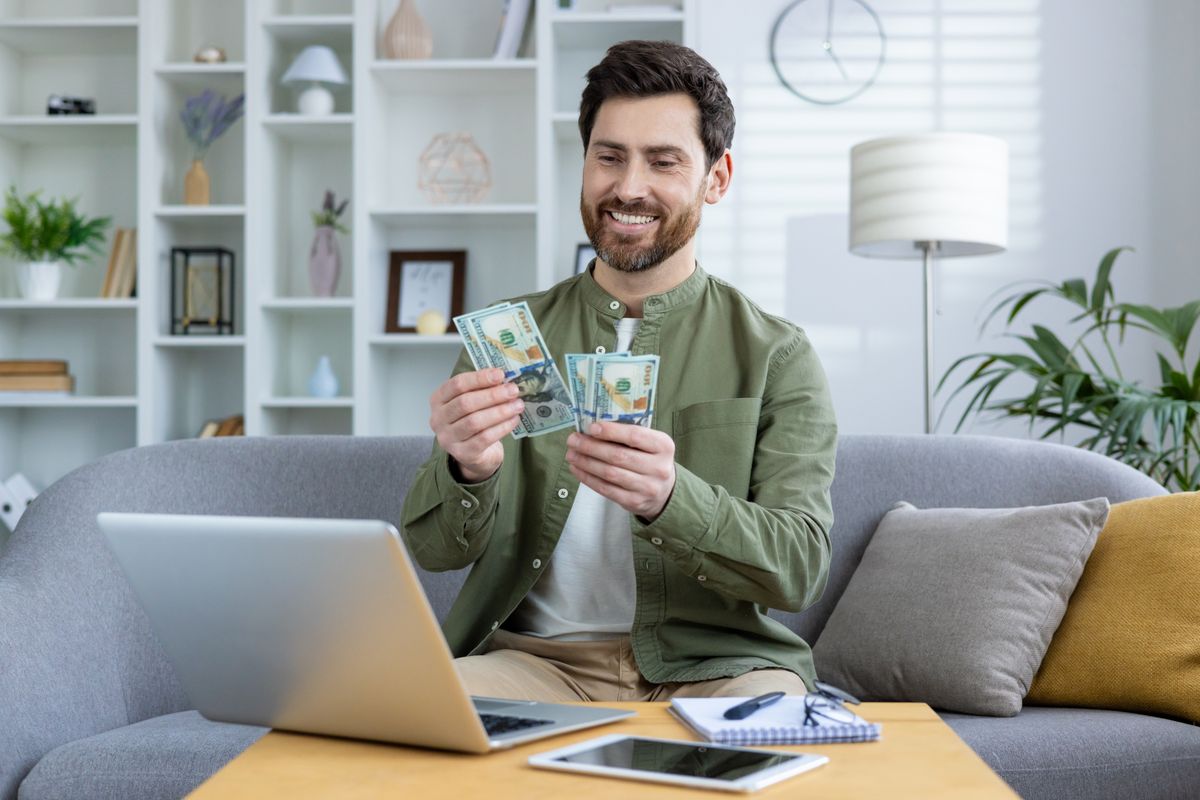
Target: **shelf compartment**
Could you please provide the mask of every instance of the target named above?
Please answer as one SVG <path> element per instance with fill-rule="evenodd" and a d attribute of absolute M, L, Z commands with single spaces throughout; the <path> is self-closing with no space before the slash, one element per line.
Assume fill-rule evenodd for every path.
<path fill-rule="evenodd" d="M 316 298 L 308 297 L 277 297 L 263 302 L 262 307 L 266 312 L 289 313 L 304 313 L 311 312 L 315 313 L 344 311 L 352 311 L 354 306 L 354 300 L 350 297 Z"/>
<path fill-rule="evenodd" d="M 244 349 L 239 347 L 155 347 L 153 357 L 152 379 L 154 384 L 152 441 L 158 442 L 196 437 L 207 420 L 221 419 L 244 411 Z"/>
<path fill-rule="evenodd" d="M 58 299 L 46 301 L 0 298 L 0 313 L 9 314 L 19 312 L 39 313 L 51 311 L 135 311 L 139 302 L 135 299 L 102 299 L 63 297 Z"/>
<path fill-rule="evenodd" d="M 190 94 L 197 94 L 209 88 L 228 97 L 241 92 L 245 79 L 245 64 L 241 62 L 227 62 L 215 64 L 205 64 L 189 62 L 169 63 L 155 68 L 154 73 L 163 82 L 186 91 Z"/>
<path fill-rule="evenodd" d="M 293 143 L 308 144 L 339 144 L 348 146 L 352 144 L 354 114 L 344 113 L 333 114 L 326 116 L 307 116 L 296 113 L 275 113 L 268 116 L 262 121 L 267 130 L 281 138 Z"/>
<path fill-rule="evenodd" d="M 353 394 L 353 358 L 351 317 L 347 314 L 278 313 L 265 316 L 263 328 L 264 340 L 257 362 L 262 364 L 264 403 L 282 398 L 316 400 L 322 402 L 301 405 L 329 406 L 329 401 L 347 401 Z M 332 398 L 311 398 L 308 389 L 309 379 L 322 356 L 328 356 L 339 384 L 338 396 Z"/>
<path fill-rule="evenodd" d="M 370 67 L 371 73 L 379 84 L 389 92 L 404 94 L 488 94 L 532 91 L 537 61 L 530 59 L 492 60 L 488 59 L 375 60 Z"/>
<path fill-rule="evenodd" d="M 83 397 L 69 404 L 44 403 L 22 406 L 0 405 L 0 441 L 5 443 L 0 449 L 0 474 L 7 476 L 20 470 L 38 489 L 44 489 L 82 464 L 93 462 L 109 453 L 134 447 L 137 443 L 136 414 L 132 397 L 103 398 L 104 403 Z"/>
<path fill-rule="evenodd" d="M 240 335 L 211 336 L 207 335 L 163 335 L 155 338 L 153 346 L 163 348 L 238 348 L 245 346 L 245 337 Z"/>
<path fill-rule="evenodd" d="M 554 113 L 577 110 L 588 70 L 602 59 L 610 46 L 622 41 L 634 39 L 683 43 L 683 17 L 682 13 L 663 16 L 624 13 L 620 14 L 597 14 L 563 15 L 556 17 L 549 45 L 553 47 L 554 69 Z"/>
<path fill-rule="evenodd" d="M 458 349 L 445 347 L 406 348 L 372 347 L 369 352 L 371 378 L 366 422 L 358 432 L 365 435 L 429 435 L 429 399 L 435 389 L 450 376 L 458 355 Z"/>
<path fill-rule="evenodd" d="M 50 313 L 0 312 L 0 353 L 6 359 L 42 359 L 65 360 L 74 379 L 74 393 L 38 398 L 37 405 L 52 401 L 56 405 L 78 405 L 85 397 L 122 404 L 136 393 L 136 315 L 92 308 L 76 308 L 72 314 Z M 5 395 L 11 404 L 14 395 Z"/>
<path fill-rule="evenodd" d="M 119 53 L 136 53 L 137 43 L 138 19 L 135 15 L 114 17 L 72 17 L 54 18 L 46 17 L 15 19 L 10 17 L 0 20 L 0 44 L 24 55 L 70 54 L 75 55 L 109 55 Z"/>
<path fill-rule="evenodd" d="M 347 402 L 343 405 L 335 406 L 305 406 L 283 405 L 263 406 L 263 435 L 351 435 L 353 431 L 353 409 L 351 403 Z"/>
<path fill-rule="evenodd" d="M 325 44 L 337 50 L 349 50 L 352 44 L 353 15 L 282 15 L 267 18 L 263 22 L 263 29 L 279 43 L 301 48 L 313 44 Z M 343 64 L 349 73 L 349 65 Z"/>
<path fill-rule="evenodd" d="M 137 124 L 137 115 L 113 114 L 115 115 L 41 116 L 26 115 L 0 117 L 0 136 L 18 143 L 39 145 L 104 144 L 115 144 L 126 143 L 132 146 L 136 144 Z"/>

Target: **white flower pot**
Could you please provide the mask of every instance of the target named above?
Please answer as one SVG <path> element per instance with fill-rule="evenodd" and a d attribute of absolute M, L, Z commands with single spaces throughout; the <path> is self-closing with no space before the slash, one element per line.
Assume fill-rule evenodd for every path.
<path fill-rule="evenodd" d="M 62 264 L 58 261 L 23 262 L 17 266 L 18 287 L 22 296 L 28 299 L 37 300 L 49 300 L 57 298 L 61 279 Z"/>

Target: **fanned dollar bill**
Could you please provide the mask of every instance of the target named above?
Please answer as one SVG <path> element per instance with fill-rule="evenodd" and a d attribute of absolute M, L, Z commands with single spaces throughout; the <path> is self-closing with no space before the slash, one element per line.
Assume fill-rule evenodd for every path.
<path fill-rule="evenodd" d="M 590 371 L 588 391 L 590 398 L 590 407 L 588 413 L 592 420 L 602 422 L 611 421 L 648 427 L 652 424 L 659 364 L 659 357 L 655 355 L 630 355 L 623 357 L 602 357 L 596 358 Z"/>
<path fill-rule="evenodd" d="M 525 404 L 519 423 L 512 435 L 516 438 L 546 434 L 574 424 L 575 417 L 570 394 L 526 302 L 513 304 L 504 303 L 454 318 L 454 322 L 476 369 L 501 368 L 506 379 L 516 385 Z"/>

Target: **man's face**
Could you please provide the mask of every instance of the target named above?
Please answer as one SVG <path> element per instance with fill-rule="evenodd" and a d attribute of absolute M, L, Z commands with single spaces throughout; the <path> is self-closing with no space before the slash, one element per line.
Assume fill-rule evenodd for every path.
<path fill-rule="evenodd" d="M 706 167 L 704 148 L 698 132 L 699 110 L 694 100 L 683 93 L 643 98 L 613 98 L 605 101 L 598 110 L 585 158 L 580 206 L 585 230 L 600 259 L 613 268 L 627 273 L 654 268 L 689 243 L 697 230 L 704 201 L 712 202 L 710 172 Z"/>

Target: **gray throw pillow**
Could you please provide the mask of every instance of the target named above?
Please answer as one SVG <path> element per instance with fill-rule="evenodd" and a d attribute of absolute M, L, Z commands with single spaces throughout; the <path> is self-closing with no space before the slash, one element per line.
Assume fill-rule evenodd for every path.
<path fill-rule="evenodd" d="M 1047 506 L 1005 509 L 940 508 L 922 510 L 902 501 L 885 515 L 812 651 L 819 677 L 866 700 L 919 701 L 940 709 L 983 715 L 1012 716 L 1018 713 L 1110 510 L 1107 498 Z"/>

